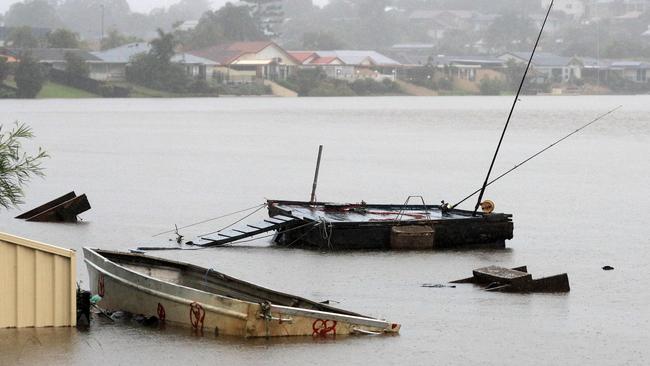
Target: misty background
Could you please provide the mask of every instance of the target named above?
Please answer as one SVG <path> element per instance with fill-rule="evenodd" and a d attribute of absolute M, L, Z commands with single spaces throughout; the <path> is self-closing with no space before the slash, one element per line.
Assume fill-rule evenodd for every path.
<path fill-rule="evenodd" d="M 128 0 L 127 2 L 132 10 L 136 12 L 147 13 L 156 8 L 166 8 L 178 2 L 178 0 Z M 6 12 L 12 4 L 20 2 L 23 0 L 0 0 L 0 12 Z M 209 2 L 214 9 L 225 5 L 228 0 L 211 0 Z M 330 0 L 314 0 L 314 4 L 323 6 Z"/>

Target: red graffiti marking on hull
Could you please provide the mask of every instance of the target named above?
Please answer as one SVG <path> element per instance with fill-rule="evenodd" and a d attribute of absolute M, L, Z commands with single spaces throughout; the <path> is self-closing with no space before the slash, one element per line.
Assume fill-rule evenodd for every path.
<path fill-rule="evenodd" d="M 337 321 L 329 320 L 325 320 L 319 319 L 314 322 L 312 326 L 313 330 L 313 336 L 325 337 L 330 334 L 336 336 L 336 331 Z"/>
<path fill-rule="evenodd" d="M 166 317 L 166 314 L 164 306 L 160 303 L 158 303 L 157 310 L 158 318 L 160 322 L 164 322 Z"/>
<path fill-rule="evenodd" d="M 190 306 L 190 321 L 193 329 L 198 330 L 203 330 L 203 326 L 205 315 L 205 311 L 201 305 L 197 302 L 193 302 Z"/>
<path fill-rule="evenodd" d="M 101 273 L 100 272 L 98 279 L 98 295 L 104 298 L 105 292 L 104 275 Z"/>

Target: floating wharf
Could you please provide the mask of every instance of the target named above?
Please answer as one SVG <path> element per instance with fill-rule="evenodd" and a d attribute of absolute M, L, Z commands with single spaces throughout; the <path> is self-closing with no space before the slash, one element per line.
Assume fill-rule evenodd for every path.
<path fill-rule="evenodd" d="M 342 250 L 375 250 L 477 248 L 505 248 L 505 241 L 513 238 L 513 228 L 512 215 L 500 213 L 478 213 L 474 215 L 472 211 L 460 210 L 443 210 L 440 206 L 432 205 L 360 204 L 336 204 L 320 202 L 287 201 L 269 200 L 267 204 L 269 217 L 258 223 L 247 224 L 202 236 L 186 244 L 206 247 L 223 245 L 264 233 L 276 231 L 274 242 L 281 246 L 321 249 Z"/>

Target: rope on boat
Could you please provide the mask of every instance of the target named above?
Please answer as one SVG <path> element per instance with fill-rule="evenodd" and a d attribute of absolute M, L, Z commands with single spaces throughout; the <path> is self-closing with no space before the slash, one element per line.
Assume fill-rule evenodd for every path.
<path fill-rule="evenodd" d="M 209 273 L 215 270 L 211 267 L 207 269 L 205 274 L 204 277 L 204 285 L 203 283 L 204 288 L 207 288 L 208 280 Z"/>
<path fill-rule="evenodd" d="M 620 105 L 612 109 L 607 112 L 600 115 L 586 124 L 580 127 L 569 134 L 557 140 L 543 149 L 527 158 L 521 162 L 517 164 L 512 168 L 503 173 L 486 184 L 485 187 L 489 186 L 510 173 L 553 147 L 586 128 L 595 123 L 603 119 L 624 106 Z M 478 193 L 485 188 L 480 188 L 475 191 L 451 207 L 451 209 L 454 209 L 461 204 Z"/>
<path fill-rule="evenodd" d="M 287 247 L 291 247 L 297 242 L 306 236 L 312 231 L 317 228 L 320 227 L 320 222 L 315 222 L 317 223 L 309 223 L 313 225 L 312 228 L 306 231 L 301 236 L 297 238 L 293 241 L 287 245 L 284 246 Z"/>
<path fill-rule="evenodd" d="M 321 217 L 320 220 L 317 225 L 320 229 L 321 237 L 325 240 L 327 241 L 327 245 L 329 250 L 333 249 L 331 243 L 332 229 L 332 225 L 325 218 Z"/>
<path fill-rule="evenodd" d="M 267 206 L 266 203 L 265 203 L 249 214 L 234 222 L 216 231 L 199 235 L 199 237 L 201 237 L 218 233 L 231 227 L 243 221 L 249 217 L 253 215 Z"/>
<path fill-rule="evenodd" d="M 170 230 L 158 233 L 151 237 L 156 237 L 162 235 L 177 232 L 180 230 L 192 227 L 220 219 L 228 217 L 255 209 L 260 209 L 267 206 L 265 202 L 264 204 L 258 205 L 230 213 L 216 217 L 204 220 L 191 224 Z"/>

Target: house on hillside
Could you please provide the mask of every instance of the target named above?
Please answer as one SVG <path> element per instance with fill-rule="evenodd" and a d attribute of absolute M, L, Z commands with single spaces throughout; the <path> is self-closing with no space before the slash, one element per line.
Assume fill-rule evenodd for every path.
<path fill-rule="evenodd" d="M 58 70 L 65 70 L 67 65 L 66 54 L 71 53 L 77 56 L 88 64 L 89 66 L 101 62 L 101 60 L 89 52 L 83 50 L 77 49 L 49 48 L 32 48 L 28 49 L 6 48 L 0 54 L 7 55 L 4 57 L 10 57 L 14 60 L 19 60 L 23 55 L 28 54 L 38 63 L 51 67 Z"/>
<path fill-rule="evenodd" d="M 568 82 L 572 80 L 581 79 L 582 65 L 579 60 L 575 58 L 559 56 L 551 53 L 537 52 L 533 58 L 531 66 L 532 72 L 536 75 L 535 82 L 540 83 L 544 83 L 548 82 L 555 83 Z M 509 52 L 497 57 L 506 62 L 510 60 L 520 63 L 527 63 L 530 57 L 530 52 Z"/>
<path fill-rule="evenodd" d="M 447 77 L 453 80 L 462 80 L 470 82 L 480 82 L 483 78 L 498 79 L 505 78 L 502 72 L 505 67 L 505 61 L 499 58 L 484 56 L 451 56 L 439 55 L 431 57 L 430 62 L 432 66 L 439 70 L 443 70 Z"/>
<path fill-rule="evenodd" d="M 124 45 L 112 49 L 91 53 L 102 62 L 90 63 L 90 77 L 97 80 L 108 81 L 120 81 L 125 79 L 126 69 L 134 57 L 138 55 L 148 53 L 151 49 L 150 44 L 145 42 L 139 42 Z M 172 57 L 171 62 L 178 64 L 184 67 L 186 74 L 192 77 L 206 79 L 211 76 L 217 63 L 210 60 L 186 53 L 177 53 Z"/>
<path fill-rule="evenodd" d="M 613 61 L 609 66 L 610 72 L 617 75 L 624 80 L 629 81 L 635 83 L 648 83 L 650 80 L 650 63 L 639 61 Z"/>
<path fill-rule="evenodd" d="M 585 0 L 562 0 L 554 3 L 553 11 L 561 12 L 575 19 L 581 19 L 585 15 L 586 11 L 586 7 Z M 544 9 L 548 9 L 550 0 L 541 0 L 541 7 Z"/>
<path fill-rule="evenodd" d="M 187 52 L 188 54 L 210 60 L 216 64 L 215 71 L 215 78 L 226 82 L 247 83 L 266 79 L 271 80 L 285 79 L 291 74 L 293 69 L 301 63 L 276 43 L 269 41 L 260 41 L 258 42 L 236 42 L 219 44 L 206 48 Z"/>
<path fill-rule="evenodd" d="M 403 44 L 394 44 L 389 50 L 389 54 L 390 56 L 403 64 L 410 65 L 426 65 L 429 61 L 434 52 L 435 45 L 431 43 L 407 43 Z"/>
<path fill-rule="evenodd" d="M 588 57 L 578 57 L 578 59 L 581 64 L 581 78 L 587 82 L 597 84 L 605 83 L 608 81 L 610 74 L 610 66 L 613 61 L 605 59 L 600 59 Z"/>
<path fill-rule="evenodd" d="M 587 10 L 587 17 L 591 19 L 606 19 L 619 17 L 623 16 L 623 19 L 631 17 L 635 17 L 650 10 L 650 0 L 583 0 L 584 3 Z"/>
<path fill-rule="evenodd" d="M 339 58 L 335 56 L 325 56 L 321 57 L 316 51 L 288 51 L 300 64 L 302 69 L 312 69 L 321 68 L 328 78 L 339 79 L 353 79 L 355 75 L 355 67 L 352 65 L 347 65 Z"/>
<path fill-rule="evenodd" d="M 484 14 L 472 11 L 458 10 L 416 10 L 409 15 L 409 19 L 411 23 L 417 26 L 425 27 L 430 38 L 437 40 L 444 38 L 446 33 L 451 30 L 460 30 L 481 32 L 487 29 L 498 16 L 494 14 Z"/>
<path fill-rule="evenodd" d="M 606 84 L 615 79 L 623 80 L 638 84 L 646 83 L 650 82 L 650 63 L 639 61 L 622 60 L 600 59 L 585 57 L 578 58 L 582 65 L 582 78 L 589 82 L 598 84 L 602 83 Z"/>
<path fill-rule="evenodd" d="M 367 78 L 372 78 L 379 80 L 389 78 L 395 80 L 404 66 L 399 62 L 376 51 L 368 50 L 334 50 L 332 51 L 315 51 L 320 58 L 335 58 L 339 60 L 345 65 L 353 68 L 352 74 L 346 72 L 345 75 L 338 76 L 340 78 L 350 79 Z"/>
<path fill-rule="evenodd" d="M 175 29 L 181 31 L 189 31 L 193 30 L 198 26 L 199 22 L 199 20 L 185 20 L 176 26 Z"/>

